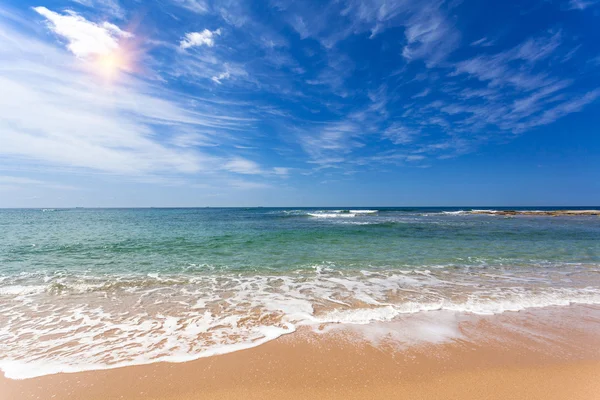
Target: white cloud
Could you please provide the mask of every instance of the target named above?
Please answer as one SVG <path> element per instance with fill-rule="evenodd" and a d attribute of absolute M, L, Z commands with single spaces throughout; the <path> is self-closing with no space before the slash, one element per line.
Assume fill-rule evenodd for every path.
<path fill-rule="evenodd" d="M 233 65 L 228 63 L 224 63 L 225 71 L 211 77 L 212 81 L 218 84 L 222 84 L 223 80 L 240 78 L 241 77 L 247 77 L 248 75 L 244 68 L 238 65 Z"/>
<path fill-rule="evenodd" d="M 234 157 L 224 164 L 224 169 L 228 171 L 233 172 L 240 174 L 247 174 L 252 175 L 263 174 L 263 172 L 259 165 L 253 161 L 240 157 Z"/>
<path fill-rule="evenodd" d="M 220 47 L 221 29 L 190 32 L 171 42 L 171 47 L 190 50 L 173 52 L 173 59 L 161 65 L 160 70 L 203 89 L 204 97 L 220 100 L 223 92 L 233 101 L 249 87 L 263 93 L 271 88 L 283 99 L 289 100 L 279 82 L 287 81 L 304 92 L 298 103 L 308 111 L 300 114 L 284 100 L 275 110 L 249 103 L 239 107 L 257 117 L 257 122 L 226 120 L 223 113 L 191 113 L 186 99 L 163 94 L 144 83 L 128 79 L 128 85 L 117 89 L 112 95 L 123 97 L 110 104 L 111 96 L 84 79 L 80 71 L 75 71 L 75 80 L 67 85 L 67 75 L 58 74 L 63 89 L 53 81 L 47 86 L 52 98 L 23 79 L 17 82 L 29 90 L 30 97 L 47 96 L 43 110 L 53 110 L 58 115 L 73 103 L 77 116 L 99 114 L 99 131 L 124 132 L 112 146 L 106 133 L 98 133 L 103 149 L 128 156 L 114 163 L 119 168 L 109 168 L 101 157 L 91 157 L 102 166 L 90 166 L 91 161 L 64 162 L 105 171 L 126 171 L 126 159 L 131 161 L 134 173 L 201 171 L 205 169 L 247 175 L 285 175 L 290 171 L 282 167 L 269 168 L 235 154 L 259 153 L 219 148 L 221 128 L 238 130 L 241 144 L 252 143 L 246 131 L 260 129 L 262 120 L 293 120 L 297 142 L 308 156 L 309 162 L 324 166 L 352 163 L 354 157 L 396 148 L 404 153 L 389 156 L 388 160 L 419 161 L 422 156 L 410 153 L 414 150 L 438 154 L 468 147 L 459 137 L 483 141 L 501 131 L 517 133 L 547 123 L 596 100 L 595 93 L 579 93 L 548 64 L 556 61 L 564 38 L 556 32 L 529 39 L 502 53 L 485 37 L 470 44 L 477 56 L 454 64 L 460 53 L 449 54 L 459 46 L 460 36 L 451 14 L 452 6 L 439 0 L 423 1 L 348 0 L 331 3 L 322 10 L 310 6 L 306 13 L 292 2 L 279 9 L 289 22 L 294 20 L 299 36 L 318 40 L 325 48 L 317 46 L 312 40 L 302 43 L 311 52 L 298 60 L 318 67 L 299 77 L 290 73 L 289 48 L 268 39 L 238 10 L 241 17 L 230 23 L 231 33 L 248 32 L 248 38 L 238 45 L 229 41 Z M 399 26 L 400 37 L 392 51 L 436 69 L 409 65 L 392 79 L 381 80 L 374 76 L 363 82 L 349 80 L 366 65 L 366 60 L 351 60 L 337 44 L 351 35 L 362 34 L 362 41 L 370 32 L 374 45 L 389 41 L 378 34 L 386 29 Z M 37 11 L 48 19 L 53 31 L 66 39 L 70 50 L 81 58 L 87 58 L 83 51 L 95 47 L 82 44 L 91 36 L 106 48 L 122 46 L 127 33 L 114 25 L 90 22 L 71 12 L 59 14 L 39 6 Z M 217 15 L 224 3 L 183 0 L 173 0 L 188 8 Z M 79 133 L 65 124 L 62 139 L 64 143 L 79 139 Z M 98 105 L 81 94 L 70 93 L 73 88 L 99 95 Z M 52 78 L 57 71 L 42 72 L 44 65 L 38 65 L 33 72 Z M 201 146 L 215 146 L 213 156 L 204 155 Z M 135 145 L 122 144 L 123 138 L 132 139 Z M 6 86 L 15 93 L 27 93 L 23 90 Z M 266 55 L 277 70 L 265 64 Z M 168 107 L 159 107 L 158 100 L 168 102 Z M 21 146 L 21 154 L 34 151 Z M 54 124 L 50 111 L 43 114 Z M 251 36 L 261 39 L 258 48 Z M 143 165 L 146 155 L 154 161 Z M 433 97 L 444 100 L 434 105 Z M 412 79 L 416 67 L 422 70 Z M 60 162 L 56 154 L 51 162 Z M 377 136 L 373 142 L 366 135 Z M 162 111 L 165 119 L 156 118 Z"/>
<path fill-rule="evenodd" d="M 66 11 L 66 14 L 60 14 L 52 11 L 44 7 L 35 7 L 34 10 L 49 21 L 48 26 L 54 33 L 65 38 L 68 42 L 67 48 L 78 57 L 85 58 L 91 55 L 104 55 L 109 54 L 119 47 L 119 40 L 123 38 L 129 38 L 134 36 L 130 33 L 122 30 L 115 25 L 107 22 L 99 24 L 89 21 L 72 11 Z"/>
<path fill-rule="evenodd" d="M 181 140 L 181 135 L 198 129 L 217 132 L 210 139 L 228 138 L 227 131 L 247 128 L 250 120 L 226 114 L 227 107 L 199 112 L 200 104 L 183 102 L 163 87 L 157 87 L 127 75 L 112 86 L 85 71 L 83 59 L 76 63 L 70 54 L 4 26 L 0 18 L 0 65 L 0 85 L 2 92 L 0 99 L 0 159 L 18 165 L 28 165 L 122 174 L 134 176 L 152 175 L 157 173 L 186 174 L 219 171 L 220 157 L 203 153 L 189 147 L 175 147 L 171 143 L 190 144 L 190 140 Z"/>
<path fill-rule="evenodd" d="M 230 78 L 230 76 L 231 76 L 229 71 L 224 71 L 226 72 L 223 72 L 218 75 L 212 77 L 211 80 L 218 84 L 219 84 L 223 83 L 221 82 L 222 80 Z"/>
<path fill-rule="evenodd" d="M 215 37 L 221 35 L 221 30 L 219 29 L 212 31 L 205 29 L 201 32 L 192 32 L 186 33 L 184 38 L 180 42 L 180 48 L 185 49 L 192 47 L 204 46 L 213 47 L 215 43 L 214 41 Z"/>

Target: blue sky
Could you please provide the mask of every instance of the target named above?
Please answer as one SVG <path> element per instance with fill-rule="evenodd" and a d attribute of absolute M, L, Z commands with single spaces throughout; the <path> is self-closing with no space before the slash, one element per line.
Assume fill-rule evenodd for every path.
<path fill-rule="evenodd" d="M 54 1 L 7 0 L 0 4 L 0 207 L 147 206 L 478 205 L 600 205 L 600 29 L 600 2 L 591 0 L 481 1 L 384 0 L 313 2 L 279 0 L 255 2 L 231 0 L 70 0 Z"/>

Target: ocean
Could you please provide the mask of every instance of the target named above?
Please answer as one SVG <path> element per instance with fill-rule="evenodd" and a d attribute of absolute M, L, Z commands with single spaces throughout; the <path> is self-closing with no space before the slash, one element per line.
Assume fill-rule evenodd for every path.
<path fill-rule="evenodd" d="M 457 313 L 494 314 L 540 307 L 600 303 L 600 218 L 596 216 L 529 216 L 473 215 L 470 208 L 218 208 L 146 209 L 0 209 L 0 368 L 8 378 L 22 379 L 54 373 L 101 369 L 163 361 L 179 362 L 253 347 L 303 328 L 318 330 L 329 324 L 366 324 L 393 320 L 404 314 L 446 310 Z"/>

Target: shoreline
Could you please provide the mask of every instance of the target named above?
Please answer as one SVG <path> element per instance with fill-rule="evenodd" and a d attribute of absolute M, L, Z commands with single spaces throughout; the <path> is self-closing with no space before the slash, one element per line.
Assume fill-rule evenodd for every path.
<path fill-rule="evenodd" d="M 492 316 L 454 315 L 450 313 L 426 313 L 405 317 L 398 321 L 358 326 L 331 326 L 321 332 L 302 330 L 250 349 L 179 363 L 158 363 L 103 370 L 49 375 L 23 380 L 0 379 L 0 399 L 149 399 L 209 399 L 322 398 L 329 399 L 390 398 L 396 396 L 423 399 L 445 398 L 452 399 L 521 399 L 590 399 L 600 392 L 600 382 L 595 379 L 600 373 L 600 306 L 573 305 L 518 312 L 509 312 Z"/>
<path fill-rule="evenodd" d="M 564 210 L 476 210 L 468 211 L 467 214 L 484 215 L 516 216 L 520 215 L 535 216 L 600 216 L 600 210 L 570 210 L 566 209 Z"/>

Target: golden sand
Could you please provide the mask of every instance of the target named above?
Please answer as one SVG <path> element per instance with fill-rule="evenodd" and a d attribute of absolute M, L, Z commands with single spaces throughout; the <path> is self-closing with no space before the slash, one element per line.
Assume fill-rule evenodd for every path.
<path fill-rule="evenodd" d="M 53 375 L 23 380 L 0 379 L 0 399 L 83 399 L 87 400 L 126 399 L 182 399 L 457 399 L 544 399 L 593 400 L 600 399 L 600 337 L 597 330 L 600 312 L 598 307 L 572 306 L 534 312 L 506 313 L 499 316 L 470 318 L 460 321 L 460 336 L 437 343 L 427 342 L 412 344 L 367 340 L 354 331 L 339 330 L 321 334 L 306 331 L 286 336 L 255 348 L 184 363 L 160 363 L 107 370 Z"/>

